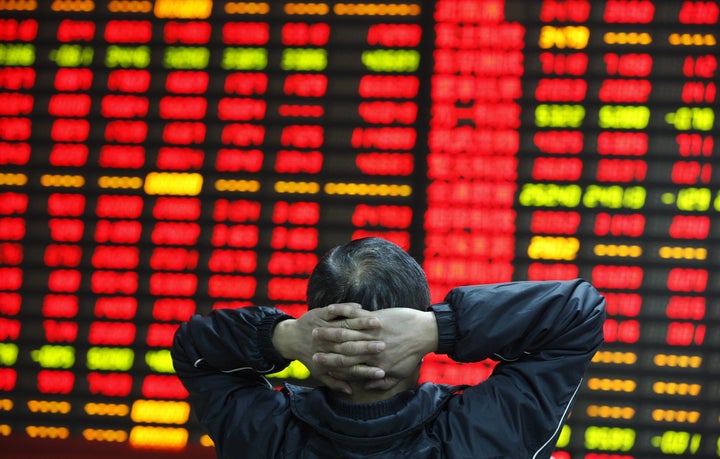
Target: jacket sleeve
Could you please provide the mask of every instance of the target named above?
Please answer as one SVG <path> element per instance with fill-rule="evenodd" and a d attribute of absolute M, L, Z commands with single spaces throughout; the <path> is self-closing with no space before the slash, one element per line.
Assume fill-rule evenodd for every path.
<path fill-rule="evenodd" d="M 455 288 L 447 296 L 444 303 L 432 306 L 438 323 L 439 339 L 438 353 L 445 353 L 457 362 L 475 362 L 490 358 L 500 361 L 487 381 L 466 389 L 450 402 L 446 435 L 452 436 L 454 442 L 467 442 L 467 447 L 472 449 L 474 430 L 478 429 L 495 441 L 497 457 L 549 458 L 554 449 L 557 437 L 567 417 L 588 365 L 603 341 L 602 327 L 605 319 L 605 300 L 588 282 L 579 279 L 572 281 L 520 282 Z"/>
<path fill-rule="evenodd" d="M 272 332 L 276 323 L 291 317 L 273 308 L 254 306 L 237 309 L 218 309 L 205 316 L 195 315 L 187 322 L 181 325 L 175 335 L 171 353 L 176 373 L 189 392 L 196 414 L 215 443 L 218 457 L 224 457 L 224 446 L 232 444 L 234 447 L 247 441 L 257 446 L 269 447 L 271 438 L 280 432 L 287 417 L 287 400 L 281 392 L 274 390 L 263 374 L 280 371 L 289 365 L 289 361 L 282 358 L 275 350 L 272 344 Z M 270 451 L 264 448 L 263 454 Z"/>

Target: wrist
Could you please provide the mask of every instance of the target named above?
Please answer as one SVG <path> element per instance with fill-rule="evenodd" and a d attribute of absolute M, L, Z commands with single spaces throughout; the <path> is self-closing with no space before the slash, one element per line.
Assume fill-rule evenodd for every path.
<path fill-rule="evenodd" d="M 438 327 L 435 315 L 432 311 L 424 311 L 422 317 L 420 327 L 421 334 L 424 338 L 422 342 L 423 346 L 421 350 L 422 355 L 435 352 L 438 347 Z"/>
<path fill-rule="evenodd" d="M 288 360 L 294 360 L 298 357 L 296 356 L 297 346 L 295 340 L 296 319 L 287 319 L 279 322 L 275 325 L 272 336 L 272 343 L 279 355 Z"/>

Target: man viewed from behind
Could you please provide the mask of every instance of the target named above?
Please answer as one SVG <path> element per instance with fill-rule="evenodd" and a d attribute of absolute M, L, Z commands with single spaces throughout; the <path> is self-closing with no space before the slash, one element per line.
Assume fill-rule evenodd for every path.
<path fill-rule="evenodd" d="M 220 458 L 549 458 L 589 363 L 601 343 L 605 299 L 586 281 L 546 282 L 520 282 L 460 287 L 450 290 L 444 302 L 431 306 L 426 278 L 419 265 L 398 246 L 379 238 L 364 238 L 334 248 L 320 260 L 308 283 L 308 312 L 296 319 L 270 307 L 255 307 L 214 311 L 206 317 L 194 316 L 178 330 L 172 350 L 176 372 L 190 392 L 197 415 L 210 434 Z M 500 361 L 488 380 L 474 386 L 451 386 L 418 382 L 422 357 L 431 352 L 446 354 L 458 362 L 474 362 L 492 358 Z M 288 384 L 276 391 L 263 375 L 284 369 L 293 359 L 303 362 L 322 385 L 316 389 Z"/>

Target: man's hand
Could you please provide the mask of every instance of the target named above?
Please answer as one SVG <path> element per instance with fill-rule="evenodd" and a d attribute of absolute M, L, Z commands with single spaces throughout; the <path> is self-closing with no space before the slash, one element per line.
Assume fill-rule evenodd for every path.
<path fill-rule="evenodd" d="M 365 364 L 385 348 L 385 344 L 375 338 L 373 331 L 379 327 L 380 323 L 373 313 L 363 310 L 360 305 L 353 303 L 344 303 L 311 310 L 295 320 L 286 320 L 277 324 L 273 334 L 273 344 L 280 355 L 289 360 L 298 360 L 308 367 L 314 377 L 332 389 L 351 394 L 351 389 L 347 379 L 371 379 L 383 378 L 385 374 L 382 369 Z M 335 335 L 341 337 L 343 343 L 325 341 L 318 333 L 322 329 L 336 330 Z M 336 357 L 328 366 L 312 356 L 320 352 L 326 352 L 333 349 Z"/>
<path fill-rule="evenodd" d="M 370 313 L 363 311 L 379 319 L 380 327 L 353 328 L 356 323 L 359 327 L 363 322 L 353 322 L 350 326 L 338 327 L 336 321 L 315 329 L 316 345 L 322 351 L 315 354 L 314 362 L 327 370 L 329 374 L 340 379 L 351 380 L 366 379 L 365 389 L 388 390 L 415 373 L 425 355 L 437 349 L 438 339 L 437 324 L 433 312 L 425 312 L 409 308 L 390 308 Z M 376 342 L 384 344 L 384 351 L 362 355 L 354 353 L 362 343 Z M 384 370 L 384 377 L 378 372 L 367 375 L 372 368 L 380 368 Z"/>

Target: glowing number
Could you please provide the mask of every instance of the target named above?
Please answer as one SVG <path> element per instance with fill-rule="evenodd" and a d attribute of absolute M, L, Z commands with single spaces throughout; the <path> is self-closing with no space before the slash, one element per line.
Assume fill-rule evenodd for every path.
<path fill-rule="evenodd" d="M 109 68 L 115 68 L 119 67 L 124 68 L 146 68 L 150 63 L 150 48 L 146 46 L 131 47 L 114 45 L 109 45 L 106 52 L 105 65 Z"/>
<path fill-rule="evenodd" d="M 528 256 L 533 259 L 560 260 L 565 260 L 567 261 L 574 260 L 580 247 L 579 239 L 575 238 L 535 236 L 531 240 L 528 249 Z"/>
<path fill-rule="evenodd" d="M 325 70 L 327 63 L 327 51 L 323 49 L 299 48 L 289 48 L 282 51 L 281 69 L 288 71 L 320 71 Z"/>
<path fill-rule="evenodd" d="M 543 26 L 540 33 L 539 44 L 540 48 L 547 49 L 554 47 L 561 49 L 567 48 L 574 49 L 583 49 L 587 47 L 590 33 L 588 28 L 583 26 L 566 26 L 562 27 L 548 26 Z"/>
<path fill-rule="evenodd" d="M 689 432 L 675 431 L 666 431 L 659 437 L 655 437 L 651 439 L 652 445 L 659 448 L 663 454 L 682 455 L 689 451 L 689 452 L 694 453 L 698 450 L 701 440 L 701 434 L 694 434 L 691 436 Z"/>
<path fill-rule="evenodd" d="M 31 66 L 35 61 L 35 49 L 33 45 L 29 44 L 0 44 L 0 65 L 5 66 Z"/>
<path fill-rule="evenodd" d="M 677 197 L 677 206 L 679 210 L 686 211 L 706 211 L 709 209 L 712 196 L 710 189 L 706 188 L 687 188 L 679 190 Z"/>
<path fill-rule="evenodd" d="M 267 50 L 259 48 L 238 48 L 227 48 L 223 51 L 221 67 L 226 70 L 262 70 L 266 68 L 268 61 Z"/>
<path fill-rule="evenodd" d="M 585 115 L 585 108 L 581 105 L 575 105 L 541 104 L 536 108 L 535 115 L 535 124 L 539 127 L 546 127 L 577 128 L 581 126 Z"/>
<path fill-rule="evenodd" d="M 580 202 L 582 193 L 582 189 L 577 185 L 536 184 L 525 184 L 520 192 L 519 199 L 520 204 L 524 206 L 541 207 L 555 207 L 559 206 L 566 207 L 576 207 Z"/>
<path fill-rule="evenodd" d="M 634 447 L 636 433 L 634 429 L 629 428 L 607 427 L 589 426 L 585 432 L 585 448 L 596 450 L 621 451 L 629 451 Z"/>
<path fill-rule="evenodd" d="M 647 127 L 650 116 L 650 110 L 645 106 L 602 106 L 599 112 L 599 124 L 601 128 L 608 129 L 612 128 L 619 129 L 643 129 Z"/>
<path fill-rule="evenodd" d="M 127 348 L 92 347 L 87 352 L 86 364 L 88 369 L 95 370 L 128 371 L 133 366 L 134 358 L 134 350 Z"/>
<path fill-rule="evenodd" d="M 704 131 L 709 131 L 713 129 L 714 121 L 714 112 L 713 108 L 707 107 L 680 107 L 677 111 L 667 113 L 664 120 L 669 124 L 674 125 L 677 130 L 688 130 L 692 129 Z"/>
<path fill-rule="evenodd" d="M 382 50 L 363 51 L 361 60 L 368 70 L 379 72 L 413 72 L 417 70 L 420 62 L 420 53 L 415 50 L 402 50 L 380 49 Z"/>

